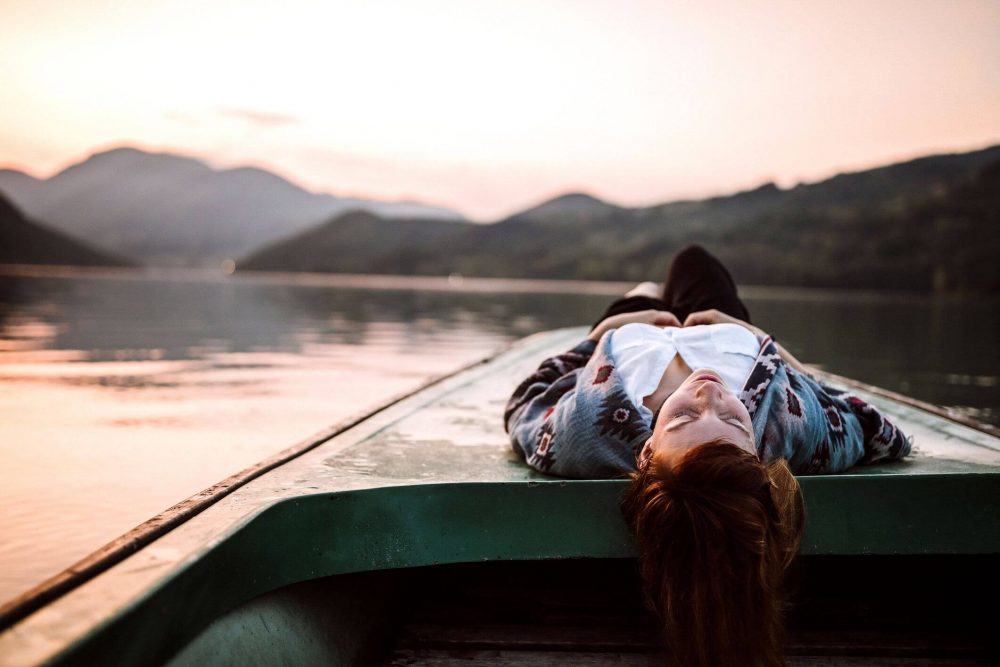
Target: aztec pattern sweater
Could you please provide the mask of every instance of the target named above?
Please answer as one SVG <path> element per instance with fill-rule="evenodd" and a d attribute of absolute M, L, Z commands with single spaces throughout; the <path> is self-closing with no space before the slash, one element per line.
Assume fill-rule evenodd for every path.
<path fill-rule="evenodd" d="M 610 352 L 613 330 L 605 334 L 599 342 L 583 341 L 567 353 L 545 360 L 535 372 L 517 387 L 507 404 L 504 419 L 514 449 L 539 471 L 559 476 L 588 479 L 622 477 L 636 469 L 636 455 L 652 432 L 634 404 L 627 398 Z M 790 367 L 781 358 L 770 336 L 761 340 L 761 347 L 740 397 L 752 419 L 758 454 L 763 462 L 785 457 L 795 475 L 843 472 L 854 465 L 899 458 L 911 453 L 911 441 L 869 403 L 849 393 L 836 389 Z"/>

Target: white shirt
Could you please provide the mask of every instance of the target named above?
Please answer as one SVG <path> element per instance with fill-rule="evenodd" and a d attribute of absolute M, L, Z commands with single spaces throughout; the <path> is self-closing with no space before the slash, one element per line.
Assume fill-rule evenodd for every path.
<path fill-rule="evenodd" d="M 627 396 L 649 423 L 654 415 L 643 404 L 643 399 L 656 389 L 666 369 L 677 353 L 692 370 L 707 368 L 716 371 L 729 389 L 737 393 L 741 392 L 761 346 L 752 332 L 740 325 L 727 323 L 684 327 L 660 327 L 634 322 L 618 328 L 613 334 L 610 351 Z"/>

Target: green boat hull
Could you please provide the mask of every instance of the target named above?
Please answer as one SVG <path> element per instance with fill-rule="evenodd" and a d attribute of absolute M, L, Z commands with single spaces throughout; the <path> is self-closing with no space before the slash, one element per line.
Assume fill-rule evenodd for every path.
<path fill-rule="evenodd" d="M 275 602 L 290 615 L 274 627 L 312 628 L 335 639 L 288 639 L 303 644 L 302 657 L 321 644 L 345 664 L 363 664 L 372 653 L 366 637 L 380 634 L 385 610 L 400 606 L 389 580 L 417 568 L 476 563 L 569 561 L 624 562 L 635 554 L 617 507 L 624 481 L 567 481 L 546 477 L 527 468 L 511 451 L 499 420 L 510 389 L 545 357 L 570 347 L 583 333 L 576 329 L 545 333 L 395 403 L 237 488 L 220 491 L 174 528 L 121 556 L 118 562 L 20 620 L 0 634 L 2 664 L 160 664 L 208 642 L 224 654 L 225 639 L 238 642 L 245 621 L 222 621 L 236 611 L 309 581 L 303 600 Z M 915 455 L 909 460 L 855 469 L 844 475 L 800 477 L 807 509 L 807 525 L 801 549 L 802 558 L 952 558 L 995 559 L 1000 552 L 1000 439 L 891 398 L 865 395 L 915 436 Z M 370 594 L 359 594 L 353 587 L 364 573 L 381 573 Z M 226 627 L 210 641 L 204 638 L 213 621 Z"/>

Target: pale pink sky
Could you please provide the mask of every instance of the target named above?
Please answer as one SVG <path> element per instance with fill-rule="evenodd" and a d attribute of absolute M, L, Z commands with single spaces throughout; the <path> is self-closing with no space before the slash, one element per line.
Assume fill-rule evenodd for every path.
<path fill-rule="evenodd" d="M 414 198 L 455 208 L 476 219 L 490 220 L 568 190 L 582 190 L 629 206 L 749 188 L 771 179 L 785 185 L 934 152 L 968 150 L 1000 142 L 1000 1 L 680 2 L 569 0 L 314 1 L 224 1 L 0 0 L 0 164 L 45 177 L 99 149 L 125 144 L 199 156 L 220 167 L 256 163 L 311 189 L 389 199 Z"/>

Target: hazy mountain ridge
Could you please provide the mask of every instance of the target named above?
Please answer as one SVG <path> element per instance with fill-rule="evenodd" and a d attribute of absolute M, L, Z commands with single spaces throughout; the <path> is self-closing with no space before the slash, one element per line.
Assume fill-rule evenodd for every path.
<path fill-rule="evenodd" d="M 660 277 L 671 254 L 687 243 L 702 243 L 728 263 L 739 283 L 754 284 L 1000 292 L 1000 275 L 995 258 L 1000 251 L 1000 202 L 994 192 L 1000 192 L 1000 145 L 968 153 L 930 156 L 875 169 L 845 174 L 784 190 L 770 184 L 730 195 L 630 209 L 578 194 L 558 198 L 489 225 L 441 227 L 426 238 L 414 235 L 390 257 L 363 247 L 362 237 L 378 243 L 382 221 L 374 216 L 352 219 L 350 252 L 338 251 L 346 233 L 333 220 L 303 236 L 279 241 L 247 257 L 240 268 L 266 270 L 356 272 L 407 273 L 544 278 L 638 280 Z"/>
<path fill-rule="evenodd" d="M 589 194 L 580 192 L 574 192 L 561 195 L 508 217 L 508 219 L 531 221 L 564 222 L 573 223 L 611 215 L 618 211 L 625 211 L 626 209 L 597 198 Z"/>
<path fill-rule="evenodd" d="M 218 261 L 239 256 L 276 239 L 293 234 L 343 211 L 365 207 L 385 217 L 410 216 L 461 219 L 460 215 L 447 209 L 410 202 L 382 202 L 311 193 L 268 171 L 249 166 L 218 171 L 193 158 L 166 153 L 148 153 L 131 147 L 97 153 L 44 181 L 14 170 L 0 170 L 0 187 L 25 213 L 73 236 L 86 239 L 106 249 L 156 265 L 217 265 Z"/>
<path fill-rule="evenodd" d="M 36 264 L 86 266 L 131 266 L 132 264 L 126 260 L 108 255 L 47 227 L 29 220 L 0 193 L 0 264 Z"/>

